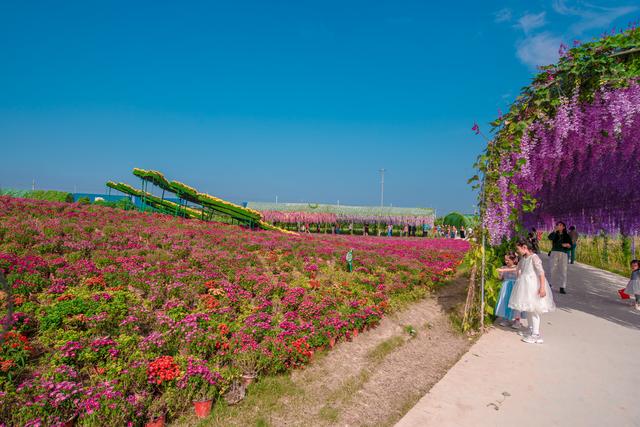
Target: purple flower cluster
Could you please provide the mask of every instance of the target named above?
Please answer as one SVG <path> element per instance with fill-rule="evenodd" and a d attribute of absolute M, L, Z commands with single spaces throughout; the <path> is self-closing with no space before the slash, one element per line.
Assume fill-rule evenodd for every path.
<path fill-rule="evenodd" d="M 82 343 L 75 341 L 69 341 L 63 345 L 59 350 L 62 357 L 67 358 L 76 358 L 77 352 L 83 348 Z"/>
<path fill-rule="evenodd" d="M 487 207 L 484 221 L 493 243 L 499 243 L 503 237 L 512 237 L 514 220 L 511 213 L 522 205 L 522 198 L 514 196 L 510 186 L 515 185 L 538 200 L 535 211 L 524 215 L 522 219 L 525 225 L 549 230 L 556 221 L 562 220 L 569 225 L 576 225 L 581 232 L 593 234 L 603 230 L 609 233 L 638 233 L 640 229 L 640 218 L 637 214 L 637 207 L 640 200 L 637 189 L 640 184 L 640 87 L 640 81 L 631 81 L 627 87 L 616 88 L 602 87 L 595 93 L 592 102 L 580 102 L 577 89 L 570 97 L 563 97 L 555 117 L 540 118 L 528 125 L 520 142 L 520 152 L 502 160 L 502 170 L 513 170 L 519 158 L 526 161 L 521 170 L 512 177 L 501 177 L 497 183 L 500 193 L 504 195 L 500 203 L 490 203 Z"/>
<path fill-rule="evenodd" d="M 215 385 L 219 383 L 222 378 L 218 372 L 212 372 L 208 367 L 205 361 L 189 357 L 187 363 L 187 368 L 185 373 L 177 382 L 178 387 L 184 389 L 188 385 L 190 381 L 197 380 L 208 383 L 210 385 Z"/>
<path fill-rule="evenodd" d="M 100 410 L 102 404 L 105 404 L 112 409 L 116 409 L 116 403 L 124 397 L 121 392 L 115 390 L 116 382 L 114 381 L 104 381 L 94 386 L 86 387 L 83 391 L 84 397 L 81 403 L 81 408 L 84 413 L 88 415 Z"/>
<path fill-rule="evenodd" d="M 91 347 L 94 352 L 97 352 L 106 347 L 108 352 L 114 358 L 118 356 L 119 352 L 115 347 L 116 345 L 115 341 L 109 337 L 103 337 L 96 339 L 91 342 Z"/>

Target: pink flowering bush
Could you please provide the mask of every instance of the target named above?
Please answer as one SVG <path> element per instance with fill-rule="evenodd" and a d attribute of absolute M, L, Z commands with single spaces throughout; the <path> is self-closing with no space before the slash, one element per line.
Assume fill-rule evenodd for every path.
<path fill-rule="evenodd" d="M 251 354 L 251 365 L 259 374 L 268 375 L 309 364 L 319 348 L 327 347 L 331 341 L 348 338 L 354 329 L 375 326 L 395 300 L 405 298 L 415 289 L 435 287 L 454 272 L 469 247 L 465 241 L 422 239 L 405 240 L 368 237 L 307 235 L 295 236 L 269 231 L 250 231 L 239 227 L 103 207 L 0 197 L 0 265 L 11 287 L 11 294 L 0 294 L 1 315 L 10 325 L 10 334 L 0 354 L 0 419 L 10 425 L 61 425 L 75 416 L 76 425 L 142 425 L 155 411 L 153 404 L 161 399 L 171 415 L 184 410 L 191 399 L 220 394 L 243 373 L 243 354 Z M 355 272 L 348 274 L 343 256 L 353 248 Z M 11 318 L 7 316 L 9 297 L 15 306 Z"/>

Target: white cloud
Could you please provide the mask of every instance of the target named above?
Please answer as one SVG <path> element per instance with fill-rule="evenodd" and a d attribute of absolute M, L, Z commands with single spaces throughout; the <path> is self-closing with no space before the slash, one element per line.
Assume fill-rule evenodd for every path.
<path fill-rule="evenodd" d="M 604 7 L 580 2 L 577 7 L 570 7 L 565 0 L 553 0 L 552 7 L 555 12 L 562 15 L 575 16 L 580 18 L 579 22 L 571 26 L 570 30 L 574 35 L 578 35 L 588 30 L 595 29 L 600 29 L 604 31 L 608 30 L 612 22 L 618 18 L 638 10 L 637 6 Z"/>
<path fill-rule="evenodd" d="M 494 13 L 494 22 L 499 23 L 507 22 L 511 21 L 512 17 L 512 13 L 511 9 L 507 8 L 504 8 Z"/>
<path fill-rule="evenodd" d="M 558 51 L 562 39 L 560 37 L 548 32 L 544 32 L 539 34 L 528 36 L 517 44 L 516 55 L 523 63 L 533 69 L 539 65 L 548 65 L 556 62 L 559 56 Z"/>
<path fill-rule="evenodd" d="M 542 12 L 537 14 L 526 14 L 519 19 L 516 26 L 522 29 L 526 33 L 524 34 L 528 34 L 533 30 L 541 27 L 545 25 L 545 20 L 546 12 Z"/>

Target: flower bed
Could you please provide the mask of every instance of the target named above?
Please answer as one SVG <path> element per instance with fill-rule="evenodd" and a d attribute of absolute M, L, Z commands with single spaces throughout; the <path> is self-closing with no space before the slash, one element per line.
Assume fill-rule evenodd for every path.
<path fill-rule="evenodd" d="M 431 287 L 453 273 L 469 246 L 465 241 L 423 239 L 391 240 L 371 237 L 288 235 L 160 215 L 97 207 L 0 197 L 0 264 L 11 287 L 14 308 L 10 332 L 0 347 L 0 420 L 10 425 L 61 425 L 74 418 L 77 425 L 140 425 L 152 418 L 166 413 L 171 417 L 188 410 L 192 401 L 216 397 L 242 376 L 267 375 L 306 365 L 317 350 L 364 328 L 375 326 L 393 301 L 417 290 Z M 354 273 L 345 272 L 344 254 L 353 248 Z M 2 293 L 2 316 L 6 318 L 8 295 Z"/>

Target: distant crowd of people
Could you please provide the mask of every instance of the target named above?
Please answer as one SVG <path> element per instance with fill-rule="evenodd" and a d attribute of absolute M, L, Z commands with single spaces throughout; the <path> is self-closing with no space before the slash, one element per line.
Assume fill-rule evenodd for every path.
<path fill-rule="evenodd" d="M 457 239 L 455 238 L 464 239 L 469 239 L 473 233 L 473 229 L 470 227 L 465 228 L 464 226 L 460 226 L 459 228 L 454 225 L 437 225 L 435 228 L 435 237 L 439 237 Z"/>
<path fill-rule="evenodd" d="M 396 226 L 389 224 L 380 226 L 376 224 L 372 227 L 367 223 L 363 224 L 361 229 L 357 230 L 354 229 L 354 224 L 350 223 L 345 226 L 338 223 L 330 224 L 329 226 L 318 223 L 319 224 L 300 223 L 297 228 L 300 233 L 310 233 L 315 232 L 319 233 L 342 234 L 359 234 L 367 236 L 370 235 L 370 229 L 373 228 L 375 233 L 379 235 L 384 234 L 388 237 L 392 237 L 395 235 L 402 237 L 429 237 L 440 238 L 463 239 L 469 239 L 473 232 L 471 227 L 459 227 L 448 225 L 440 225 L 432 226 L 426 223 L 419 226 L 406 224 L 400 226 Z"/>

